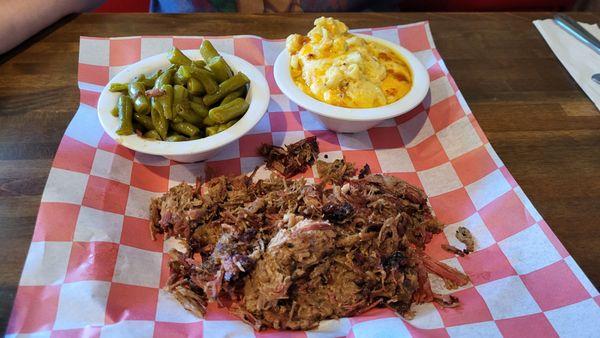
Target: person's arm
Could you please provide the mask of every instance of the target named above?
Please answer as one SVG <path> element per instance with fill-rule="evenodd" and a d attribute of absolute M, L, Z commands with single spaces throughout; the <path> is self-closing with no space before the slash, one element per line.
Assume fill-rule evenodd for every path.
<path fill-rule="evenodd" d="M 36 33 L 65 16 L 72 13 L 81 12 L 96 7 L 105 0 L 94 0 L 90 1 L 80 0 L 2 0 L 0 3 L 0 54 L 5 53 Z"/>

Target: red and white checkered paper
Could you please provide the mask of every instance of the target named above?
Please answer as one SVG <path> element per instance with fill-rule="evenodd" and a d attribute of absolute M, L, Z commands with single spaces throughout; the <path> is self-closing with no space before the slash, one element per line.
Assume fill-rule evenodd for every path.
<path fill-rule="evenodd" d="M 129 64 L 176 46 L 182 49 L 198 48 L 203 38 L 154 36 L 111 38 L 81 37 L 78 77 L 82 103 L 64 135 L 49 175 L 7 333 L 11 336 L 60 337 L 188 337 L 421 337 L 444 336 L 460 337 L 505 336 L 511 337 L 596 336 L 600 334 L 600 295 L 523 193 L 491 147 L 435 48 L 428 24 L 423 22 L 405 26 L 360 30 L 399 44 L 414 52 L 427 68 L 431 79 L 431 92 L 421 105 L 408 114 L 359 134 L 339 134 L 326 130 L 318 120 L 286 98 L 273 81 L 273 62 L 284 46 L 283 40 L 269 40 L 254 36 L 214 37 L 209 39 L 220 50 L 246 58 L 266 75 L 272 95 L 267 114 L 249 134 L 206 163 L 183 164 L 129 150 L 113 142 L 101 129 L 95 109 L 99 93 L 110 78 Z M 360 166 L 368 162 L 373 172 L 395 175 L 425 189 L 437 217 L 447 225 L 443 234 L 436 236 L 427 250 L 430 255 L 468 274 L 472 282 L 456 291 L 446 291 L 438 277 L 429 276 L 436 291 L 455 294 L 461 301 L 461 307 L 448 309 L 432 304 L 414 306 L 416 317 L 409 322 L 387 309 L 375 309 L 356 317 L 323 322 L 317 330 L 304 332 L 258 332 L 212 304 L 204 320 L 189 314 L 161 288 L 168 276 L 162 240 L 150 241 L 147 224 L 149 199 L 182 181 L 192 182 L 209 167 L 224 175 L 248 172 L 263 162 L 255 153 L 261 142 L 287 143 L 316 134 L 323 155 L 328 154 L 330 159 L 344 157 Z M 476 252 L 459 258 L 440 249 L 440 244 L 457 244 L 453 232 L 461 225 L 471 229 L 477 240 Z M 313 177 L 315 170 L 310 170 L 306 177 Z"/>

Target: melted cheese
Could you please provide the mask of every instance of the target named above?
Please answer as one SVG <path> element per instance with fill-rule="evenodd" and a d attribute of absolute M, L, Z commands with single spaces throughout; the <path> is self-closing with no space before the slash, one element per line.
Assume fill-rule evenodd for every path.
<path fill-rule="evenodd" d="M 291 55 L 290 62 L 291 74 L 295 82 L 304 92 L 321 101 L 338 106 L 354 108 L 367 108 L 381 106 L 392 103 L 405 96 L 412 86 L 412 74 L 406 62 L 397 54 L 393 50 L 375 42 L 371 42 L 349 33 L 346 25 L 340 21 L 330 18 L 320 17 L 314 21 L 315 27 L 305 36 L 297 34 L 290 35 L 286 41 L 286 48 Z"/>

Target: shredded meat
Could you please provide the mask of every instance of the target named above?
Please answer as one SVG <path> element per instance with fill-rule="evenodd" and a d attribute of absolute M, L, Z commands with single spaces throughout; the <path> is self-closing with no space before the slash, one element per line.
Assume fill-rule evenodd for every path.
<path fill-rule="evenodd" d="M 356 170 L 353 164 L 340 159 L 337 159 L 332 162 L 317 161 L 317 171 L 321 180 L 324 184 L 329 183 L 334 183 L 339 185 L 350 178 L 355 174 Z"/>
<path fill-rule="evenodd" d="M 459 249 L 454 246 L 446 244 L 442 244 L 441 247 L 443 249 L 449 252 L 460 256 L 463 257 L 467 254 L 469 253 L 466 249 L 464 250 Z"/>
<path fill-rule="evenodd" d="M 266 160 L 266 164 L 267 168 L 278 172 L 287 178 L 306 171 L 309 166 L 313 164 L 317 158 L 319 151 L 318 144 L 316 140 L 316 136 L 312 136 L 291 144 L 281 147 L 270 144 L 262 144 L 258 151 Z"/>
<path fill-rule="evenodd" d="M 475 249 L 475 241 L 473 236 L 471 232 L 465 227 L 461 226 L 457 228 L 456 234 L 456 238 L 466 246 L 466 248 L 465 253 L 469 253 L 474 251 Z"/>
<path fill-rule="evenodd" d="M 177 185 L 150 203 L 150 228 L 153 236 L 159 233 L 178 239 L 186 250 L 170 251 L 170 275 L 166 287 L 184 307 L 199 316 L 205 315 L 208 302 L 216 302 L 259 330 L 268 328 L 298 330 L 315 328 L 321 320 L 357 315 L 374 307 L 388 307 L 408 317 L 412 303 L 435 302 L 448 307 L 458 306 L 456 297 L 436 295 L 431 289 L 427 275 L 431 273 L 439 275 L 451 286 L 465 285 L 469 280 L 464 274 L 425 255 L 423 250 L 434 234 L 441 232 L 443 225 L 433 216 L 425 195 L 421 190 L 395 177 L 382 175 L 367 175 L 360 179 L 343 176 L 339 185 L 308 184 L 304 179 L 290 180 L 274 175 L 267 179 L 253 180 L 252 176 L 216 177 L 202 185 Z"/>

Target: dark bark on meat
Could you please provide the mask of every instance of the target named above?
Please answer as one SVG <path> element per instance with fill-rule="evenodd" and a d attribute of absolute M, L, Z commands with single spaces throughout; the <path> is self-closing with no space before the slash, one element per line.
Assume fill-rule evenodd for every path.
<path fill-rule="evenodd" d="M 361 170 L 359 172 L 358 178 L 361 179 L 363 178 L 371 173 L 371 171 L 370 167 L 368 163 L 365 163 L 365 164 Z"/>
<path fill-rule="evenodd" d="M 422 250 L 435 233 L 439 233 L 443 226 L 432 214 L 425 195 L 421 190 L 395 177 L 380 175 L 368 175 L 356 180 L 343 174 L 339 185 L 308 184 L 303 180 L 286 180 L 276 175 L 254 182 L 247 176 L 213 178 L 202 186 L 178 185 L 160 197 L 153 199 L 150 206 L 150 227 L 152 234 L 160 233 L 183 240 L 186 253 L 171 252 L 169 265 L 170 275 L 166 288 L 185 308 L 200 316 L 205 313 L 208 302 L 216 301 L 259 330 L 267 328 L 304 330 L 316 327 L 321 320 L 357 315 L 374 307 L 389 307 L 403 315 L 410 315 L 410 304 L 435 301 L 446 306 L 456 306 L 456 299 L 433 294 L 427 273 L 436 273 L 456 287 L 468 283 L 468 278 L 458 271 L 431 259 Z"/>
<path fill-rule="evenodd" d="M 291 177 L 297 174 L 305 172 L 310 165 L 314 164 L 319 152 L 319 147 L 315 135 L 291 144 L 281 147 L 270 144 L 262 144 L 258 150 L 259 154 L 265 157 L 267 168 L 278 172 L 287 178 Z"/>
<path fill-rule="evenodd" d="M 338 223 L 343 223 L 353 214 L 354 210 L 351 204 L 347 202 L 344 202 L 340 204 L 329 203 L 323 206 L 322 209 L 323 217 L 327 220 Z"/>

